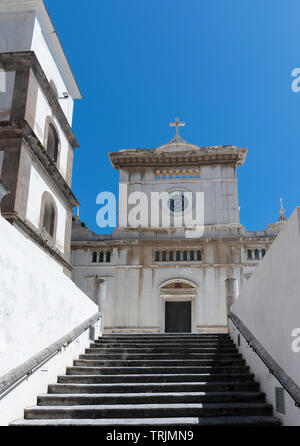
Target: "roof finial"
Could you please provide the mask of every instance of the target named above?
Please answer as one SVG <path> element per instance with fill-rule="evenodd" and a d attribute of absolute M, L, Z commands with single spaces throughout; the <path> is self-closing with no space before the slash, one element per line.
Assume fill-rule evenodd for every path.
<path fill-rule="evenodd" d="M 180 122 L 179 118 L 177 117 L 176 116 L 175 122 L 172 122 L 168 125 L 171 127 L 176 127 L 176 136 L 179 136 L 179 127 L 183 127 L 185 126 L 185 122 Z"/>
<path fill-rule="evenodd" d="M 79 219 L 80 215 L 80 206 L 77 206 L 76 217 L 78 217 Z"/>
<path fill-rule="evenodd" d="M 285 215 L 285 211 L 283 205 L 283 200 L 284 199 L 280 198 L 281 207 L 280 208 L 280 212 L 279 212 L 280 214 L 279 221 L 283 221 L 287 220 L 286 216 Z"/>

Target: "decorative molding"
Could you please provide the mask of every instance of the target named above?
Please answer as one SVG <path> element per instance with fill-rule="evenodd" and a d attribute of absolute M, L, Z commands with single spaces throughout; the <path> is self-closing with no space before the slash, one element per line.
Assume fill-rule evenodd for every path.
<path fill-rule="evenodd" d="M 23 139 L 36 158 L 46 170 L 53 183 L 60 191 L 68 204 L 72 208 L 79 205 L 79 203 L 72 191 L 59 171 L 54 161 L 49 156 L 47 152 L 33 131 L 28 123 L 25 121 L 4 121 L 0 122 L 0 140 L 10 140 L 23 138 Z"/>
<path fill-rule="evenodd" d="M 20 52 L 0 53 L 0 67 L 5 71 L 18 71 L 23 70 L 26 68 L 31 68 L 39 83 L 51 107 L 54 114 L 58 120 L 72 148 L 78 148 L 79 144 L 67 119 L 65 114 L 62 109 L 48 80 L 36 56 L 33 51 L 28 51 L 24 52 Z"/>
<path fill-rule="evenodd" d="M 197 147 L 197 149 L 189 150 L 189 146 L 186 144 L 187 150 L 185 151 L 157 151 L 157 149 L 132 149 L 116 152 L 108 153 L 112 164 L 115 169 L 125 168 L 131 166 L 155 167 L 156 169 L 160 166 L 168 166 L 168 168 L 179 165 L 183 167 L 198 164 L 211 164 L 215 163 L 226 164 L 231 164 L 238 167 L 244 163 L 247 153 L 247 148 L 238 148 L 234 146 L 223 146 L 201 147 Z"/>

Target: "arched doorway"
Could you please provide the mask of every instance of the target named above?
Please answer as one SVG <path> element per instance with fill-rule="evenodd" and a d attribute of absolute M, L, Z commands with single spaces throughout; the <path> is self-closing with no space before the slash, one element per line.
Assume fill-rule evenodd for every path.
<path fill-rule="evenodd" d="M 164 283 L 160 286 L 161 308 L 161 312 L 162 316 L 161 321 L 161 331 L 165 333 L 190 333 L 195 331 L 195 324 L 194 320 L 195 308 L 195 300 L 197 293 L 196 285 L 189 281 L 184 279 L 174 279 L 176 280 L 171 280 Z"/>

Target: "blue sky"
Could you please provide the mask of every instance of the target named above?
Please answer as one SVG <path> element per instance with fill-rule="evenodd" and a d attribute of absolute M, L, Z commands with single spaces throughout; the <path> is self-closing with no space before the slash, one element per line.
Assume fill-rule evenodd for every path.
<path fill-rule="evenodd" d="M 83 2 L 76 0 L 46 0 L 46 4 L 83 95 L 83 100 L 76 103 L 73 127 L 81 146 L 75 153 L 73 189 L 81 204 L 81 219 L 96 232 L 102 232 L 96 225 L 96 195 L 104 189 L 117 193 L 118 173 L 111 166 L 107 153 L 122 148 L 154 148 L 170 140 L 174 132 L 168 125 L 177 115 L 188 124 L 180 133 L 187 141 L 202 146 L 230 144 L 249 148 L 246 163 L 239 170 L 239 198 L 241 209 L 241 222 L 249 229 L 263 230 L 268 223 L 277 220 L 280 204 L 279 200 L 282 196 L 288 217 L 299 202 L 300 128 L 300 95 L 291 91 L 292 70 L 300 66 L 300 45 L 299 28 L 300 4 L 298 0 L 162 0 L 90 0 Z"/>

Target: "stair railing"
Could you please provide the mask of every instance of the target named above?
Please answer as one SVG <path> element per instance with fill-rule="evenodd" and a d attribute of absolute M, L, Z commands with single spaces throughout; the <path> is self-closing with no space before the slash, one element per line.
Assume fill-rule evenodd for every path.
<path fill-rule="evenodd" d="M 62 351 L 62 349 L 67 347 L 86 331 L 96 324 L 100 320 L 102 320 L 102 314 L 98 312 L 64 336 L 23 363 L 10 371 L 1 377 L 0 378 L 0 399 L 2 399 L 47 362 Z"/>
<path fill-rule="evenodd" d="M 270 374 L 271 374 L 279 381 L 281 385 L 295 402 L 296 407 L 300 408 L 300 388 L 286 373 L 280 366 L 271 356 L 260 343 L 251 332 L 236 315 L 229 311 L 228 317 L 246 340 L 251 349 L 256 353 L 268 369 Z"/>

